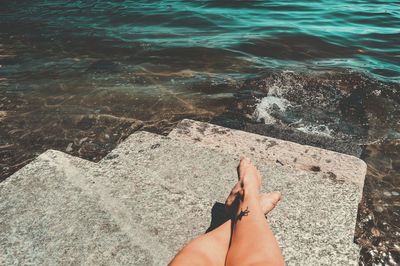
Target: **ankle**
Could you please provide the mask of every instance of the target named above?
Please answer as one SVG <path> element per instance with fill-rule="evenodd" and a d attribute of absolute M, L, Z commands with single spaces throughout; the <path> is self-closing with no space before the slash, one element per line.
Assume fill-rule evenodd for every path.
<path fill-rule="evenodd" d="M 256 198 L 258 197 L 260 193 L 260 189 L 258 185 L 253 182 L 249 182 L 243 181 L 242 184 L 242 198 L 246 197 L 251 198 Z"/>
<path fill-rule="evenodd" d="M 241 217 L 246 216 L 250 213 L 250 209 L 252 210 L 261 208 L 259 202 L 259 198 L 252 193 L 245 193 L 244 197 L 241 199 L 237 209 L 236 216 L 237 217 Z M 238 219 L 241 220 L 241 219 L 242 218 Z"/>
<path fill-rule="evenodd" d="M 249 203 L 258 202 L 259 202 L 259 192 L 258 188 L 252 187 L 243 187 L 242 191 L 241 192 L 241 196 L 239 205 L 248 205 Z"/>

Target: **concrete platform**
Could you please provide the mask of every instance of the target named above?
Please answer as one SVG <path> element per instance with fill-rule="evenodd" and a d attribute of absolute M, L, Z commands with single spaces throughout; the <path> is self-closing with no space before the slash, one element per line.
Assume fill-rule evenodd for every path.
<path fill-rule="evenodd" d="M 256 158 L 269 165 L 276 165 L 288 167 L 306 171 L 320 173 L 330 178 L 339 182 L 351 182 L 357 184 L 359 188 L 358 192 L 361 200 L 363 185 L 367 167 L 365 162 L 354 156 L 344 154 L 320 148 L 296 143 L 265 136 L 227 128 L 207 123 L 187 119 L 183 119 L 174 130 L 170 132 L 169 137 L 181 141 L 187 141 L 198 145 L 216 149 L 228 153 L 240 154 L 252 158 Z"/>
<path fill-rule="evenodd" d="M 176 132 L 167 137 L 144 132 L 139 132 L 132 135 L 99 163 L 93 163 L 55 151 L 47 151 L 31 163 L 0 184 L 0 265 L 22 264 L 69 265 L 83 264 L 88 265 L 165 265 L 186 242 L 197 235 L 204 233 L 215 221 L 211 221 L 211 215 L 222 218 L 221 204 L 236 181 L 236 168 L 241 149 L 229 149 L 229 144 L 235 139 L 226 137 L 225 147 L 214 148 L 202 140 L 200 145 L 192 143 Z M 319 165 L 322 170 L 317 171 L 284 161 L 283 166 L 266 155 L 262 157 L 251 149 L 253 159 L 265 178 L 263 187 L 265 191 L 281 190 L 285 198 L 269 218 L 282 248 L 288 265 L 357 265 L 358 248 L 353 242 L 353 238 L 361 180 L 365 172 L 365 165 L 357 159 L 354 163 L 356 176 Z M 187 121 L 179 128 L 190 132 L 187 122 L 194 126 L 195 122 Z M 243 135 L 249 142 L 254 135 Z M 213 133 L 220 137 L 228 134 Z M 327 174 L 328 169 L 337 177 Z M 256 141 L 250 147 L 260 144 Z"/>

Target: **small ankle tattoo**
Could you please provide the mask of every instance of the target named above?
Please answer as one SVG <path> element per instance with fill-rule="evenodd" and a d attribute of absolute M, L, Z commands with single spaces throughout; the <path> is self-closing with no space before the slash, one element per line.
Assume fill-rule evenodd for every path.
<path fill-rule="evenodd" d="M 251 212 L 248 210 L 248 206 L 243 212 L 242 208 L 241 211 L 237 216 L 237 220 L 241 220 L 244 216 L 249 216 L 247 215 Z"/>

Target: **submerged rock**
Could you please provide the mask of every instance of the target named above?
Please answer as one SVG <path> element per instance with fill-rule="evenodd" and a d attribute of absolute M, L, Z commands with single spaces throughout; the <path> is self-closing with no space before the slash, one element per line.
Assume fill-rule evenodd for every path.
<path fill-rule="evenodd" d="M 117 73 L 121 71 L 121 67 L 120 64 L 114 62 L 109 60 L 100 60 L 96 61 L 89 66 L 86 71 L 88 72 L 97 73 Z"/>

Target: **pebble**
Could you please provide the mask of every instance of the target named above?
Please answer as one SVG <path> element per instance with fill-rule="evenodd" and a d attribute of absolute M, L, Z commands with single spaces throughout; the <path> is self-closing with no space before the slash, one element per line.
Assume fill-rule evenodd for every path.
<path fill-rule="evenodd" d="M 390 196 L 393 194 L 388 191 L 386 191 L 382 193 L 384 194 L 384 195 L 389 197 Z"/>
<path fill-rule="evenodd" d="M 0 111 L 0 117 L 4 117 L 8 114 L 7 113 L 6 111 Z"/>
<path fill-rule="evenodd" d="M 69 143 L 66 149 L 66 152 L 71 152 L 73 150 L 72 145 L 73 147 L 73 143 Z"/>
<path fill-rule="evenodd" d="M 87 139 L 88 141 L 88 137 L 86 137 L 82 138 L 79 142 L 79 146 L 83 144 Z"/>

